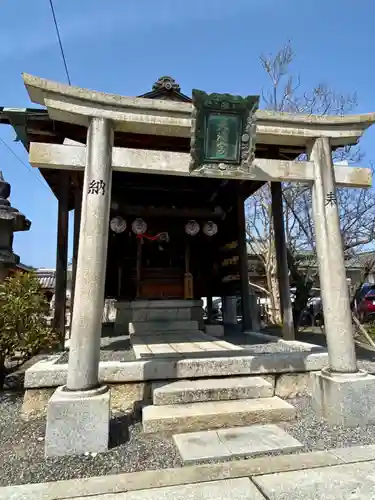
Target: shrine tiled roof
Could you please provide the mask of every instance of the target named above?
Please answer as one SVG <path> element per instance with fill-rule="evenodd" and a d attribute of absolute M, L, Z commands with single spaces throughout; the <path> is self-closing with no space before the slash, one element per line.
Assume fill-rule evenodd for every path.
<path fill-rule="evenodd" d="M 55 287 L 55 281 L 56 283 L 55 274 L 55 270 L 49 269 L 38 269 L 36 272 L 39 282 L 42 288 L 43 289 L 47 290 L 52 289 L 52 291 Z"/>

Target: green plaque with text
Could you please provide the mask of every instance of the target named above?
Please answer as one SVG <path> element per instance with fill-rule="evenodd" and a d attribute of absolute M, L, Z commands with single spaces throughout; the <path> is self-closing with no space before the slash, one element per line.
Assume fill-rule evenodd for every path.
<path fill-rule="evenodd" d="M 212 169 L 235 174 L 236 170 L 248 170 L 254 156 L 255 142 L 255 115 L 259 102 L 259 96 L 252 96 L 244 97 L 227 94 L 208 94 L 202 91 L 193 90 L 193 103 L 194 107 L 192 124 L 191 145 L 191 171 L 198 170 Z"/>

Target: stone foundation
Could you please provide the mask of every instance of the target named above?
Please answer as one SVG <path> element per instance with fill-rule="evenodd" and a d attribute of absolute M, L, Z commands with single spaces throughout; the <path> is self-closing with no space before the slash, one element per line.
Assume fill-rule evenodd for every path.
<path fill-rule="evenodd" d="M 45 456 L 50 457 L 70 455 L 81 455 L 88 452 L 97 453 L 108 451 L 109 437 L 110 407 L 110 393 L 106 385 L 96 389 L 85 391 L 68 391 L 65 387 L 61 387 L 56 390 L 48 402 L 45 442 Z"/>
<path fill-rule="evenodd" d="M 307 372 L 303 373 L 289 373 L 278 375 L 274 377 L 275 390 L 274 395 L 285 399 L 290 398 L 294 398 L 300 396 L 311 396 L 312 392 L 312 374 L 316 372 Z"/>
<path fill-rule="evenodd" d="M 283 352 L 268 354 L 259 354 L 251 355 L 234 352 L 231 356 L 227 355 L 208 358 L 178 359 L 169 359 L 157 358 L 150 360 L 140 360 L 124 362 L 118 361 L 104 361 L 99 364 L 99 377 L 101 382 L 107 384 L 129 383 L 149 381 L 217 377 L 261 375 L 270 375 L 307 372 L 322 370 L 328 363 L 328 354 L 324 352 L 315 353 L 297 352 Z M 56 387 L 66 384 L 68 364 L 55 364 L 61 355 L 54 355 L 49 358 L 38 362 L 25 371 L 25 389 Z"/>
<path fill-rule="evenodd" d="M 111 412 L 113 416 L 126 414 L 132 419 L 137 418 L 141 407 L 146 404 L 152 404 L 152 386 L 156 387 L 165 384 L 165 380 L 160 381 L 151 381 L 136 383 L 121 383 L 109 385 L 111 400 Z M 278 396 L 284 399 L 292 398 L 298 396 L 310 396 L 312 388 L 311 383 L 311 375 L 316 372 L 299 373 L 274 375 L 263 375 L 262 377 L 273 385 L 272 396 Z M 25 389 L 24 399 L 21 412 L 22 418 L 28 421 L 36 419 L 41 419 L 46 417 L 47 407 L 49 399 L 54 392 L 54 388 L 31 389 Z M 174 380 L 168 380 L 169 383 Z"/>
<path fill-rule="evenodd" d="M 314 410 L 328 421 L 332 425 L 341 425 L 347 427 L 352 427 L 370 425 L 375 423 L 375 376 L 362 371 L 354 373 L 335 373 L 326 369 L 312 375 L 312 401 Z"/>
<path fill-rule="evenodd" d="M 152 400 L 151 388 L 152 383 L 130 383 L 109 385 L 110 396 L 111 400 L 111 410 L 112 416 L 116 416 L 116 414 L 127 415 L 132 418 L 136 418 L 139 407 L 143 404 L 151 404 Z M 42 389 L 26 389 L 21 411 L 21 417 L 26 421 L 45 418 L 47 414 L 47 409 L 48 403 L 55 390 L 54 388 L 44 388 Z"/>
<path fill-rule="evenodd" d="M 118 302 L 115 304 L 116 310 L 116 317 L 114 329 L 116 335 L 125 335 L 129 333 L 129 324 L 134 322 L 171 321 L 197 321 L 199 325 L 199 329 L 203 329 L 203 302 L 200 300 L 141 300 L 137 301 Z"/>
<path fill-rule="evenodd" d="M 45 418 L 48 402 L 54 392 L 55 388 L 43 388 L 39 389 L 27 389 L 25 392 L 22 406 L 21 411 L 21 417 L 26 421 L 36 419 Z"/>

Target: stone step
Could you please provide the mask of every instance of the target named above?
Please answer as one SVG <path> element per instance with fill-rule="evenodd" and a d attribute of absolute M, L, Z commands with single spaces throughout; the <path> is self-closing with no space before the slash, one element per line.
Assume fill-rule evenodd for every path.
<path fill-rule="evenodd" d="M 189 321 L 186 320 L 182 321 L 156 321 L 134 322 L 134 321 L 129 324 L 129 333 L 133 335 L 146 335 L 154 332 L 158 333 L 173 332 L 195 330 L 199 331 L 199 325 L 197 321 Z"/>
<path fill-rule="evenodd" d="M 165 309 L 165 310 L 173 308 L 184 308 L 203 307 L 203 300 L 170 299 L 163 299 L 161 300 L 138 300 L 126 303 L 120 303 L 120 307 L 128 307 L 134 309 Z"/>
<path fill-rule="evenodd" d="M 165 384 L 153 384 L 153 401 L 154 405 L 173 405 L 180 404 L 201 402 L 246 399 L 273 397 L 273 384 L 260 377 L 229 377 L 231 378 L 183 380 Z"/>
<path fill-rule="evenodd" d="M 156 308 L 134 309 L 132 314 L 133 322 L 162 321 L 187 321 L 192 320 L 193 314 L 191 308 L 185 308 Z"/>
<path fill-rule="evenodd" d="M 212 460 L 226 460 L 234 458 L 248 457 L 277 452 L 287 453 L 301 449 L 303 445 L 281 428 L 274 424 L 257 424 L 245 427 L 240 427 L 188 433 L 177 434 L 172 437 L 183 461 L 184 465 Z"/>
<path fill-rule="evenodd" d="M 227 401 L 204 402 L 157 406 L 156 405 L 148 406 L 143 409 L 143 429 L 145 433 L 168 432 L 189 432 L 227 427 L 233 427 L 249 425 L 257 423 L 267 423 L 294 419 L 296 411 L 293 406 L 277 397 L 246 399 Z"/>

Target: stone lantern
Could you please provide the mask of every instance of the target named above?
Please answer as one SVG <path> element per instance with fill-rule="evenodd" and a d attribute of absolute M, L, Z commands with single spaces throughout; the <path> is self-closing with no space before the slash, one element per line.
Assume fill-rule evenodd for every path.
<path fill-rule="evenodd" d="M 11 187 L 9 183 L 4 180 L 2 172 L 0 170 L 0 279 L 2 280 L 8 273 L 8 269 L 19 264 L 20 258 L 13 251 L 13 234 L 17 231 L 26 231 L 30 229 L 31 223 L 28 219 L 15 208 L 12 207 L 8 199 L 11 192 Z"/>

